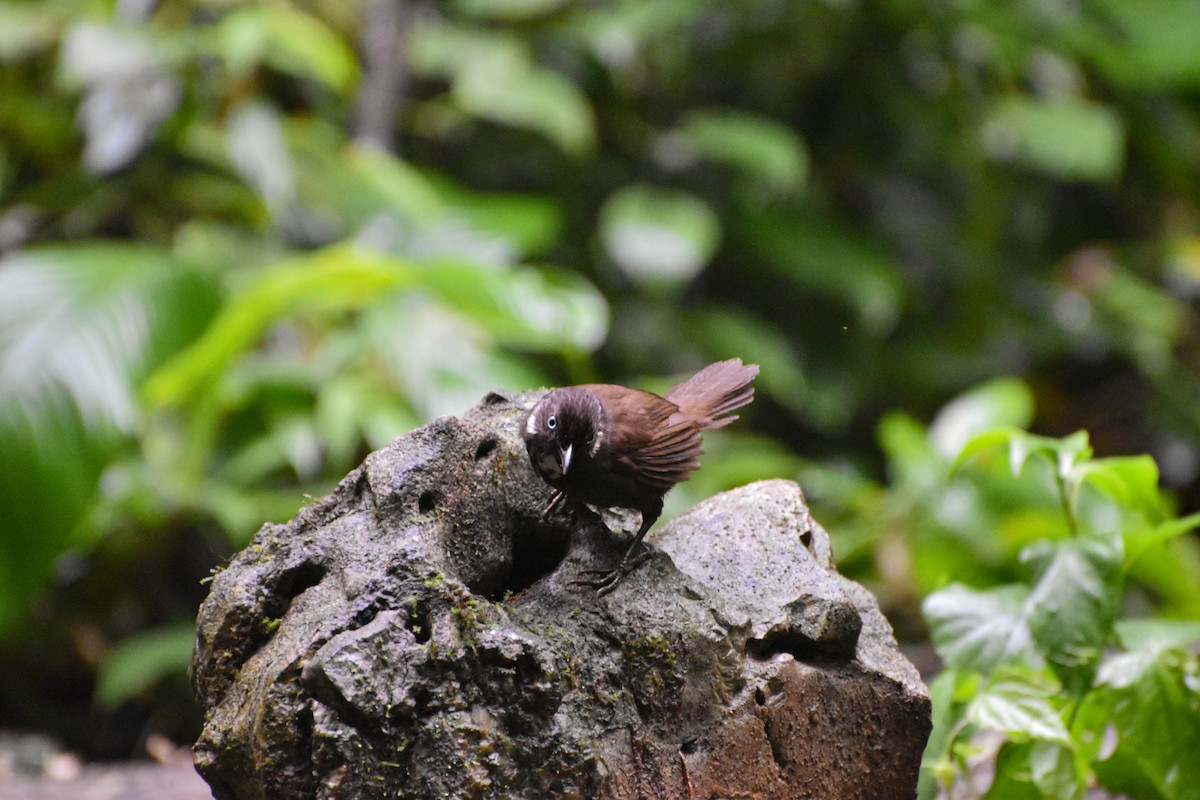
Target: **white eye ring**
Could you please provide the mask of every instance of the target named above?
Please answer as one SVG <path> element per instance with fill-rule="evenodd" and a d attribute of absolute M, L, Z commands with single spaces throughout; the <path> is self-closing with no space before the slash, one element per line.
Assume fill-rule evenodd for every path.
<path fill-rule="evenodd" d="M 556 415 L 552 415 L 547 419 L 546 424 L 548 429 L 553 430 L 556 428 L 557 421 L 556 420 Z"/>

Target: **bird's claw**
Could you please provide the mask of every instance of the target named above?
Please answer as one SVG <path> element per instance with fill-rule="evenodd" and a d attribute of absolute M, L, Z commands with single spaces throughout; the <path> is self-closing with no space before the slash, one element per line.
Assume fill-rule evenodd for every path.
<path fill-rule="evenodd" d="M 566 506 L 568 502 L 567 494 L 559 490 L 555 490 L 549 502 L 543 512 L 543 519 L 548 519 L 552 514 Z"/>
<path fill-rule="evenodd" d="M 650 558 L 651 554 L 648 550 L 635 558 L 631 558 L 627 555 L 615 569 L 592 569 L 580 571 L 580 576 L 598 576 L 594 579 L 588 579 L 581 577 L 571 582 L 575 585 L 595 589 L 598 596 L 604 596 L 613 591 L 620 580 Z"/>

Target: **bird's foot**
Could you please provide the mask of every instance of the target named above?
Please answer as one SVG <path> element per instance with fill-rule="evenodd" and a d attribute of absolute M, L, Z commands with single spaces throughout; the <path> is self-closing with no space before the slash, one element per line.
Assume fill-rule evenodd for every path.
<path fill-rule="evenodd" d="M 545 508 L 543 512 L 543 520 L 547 519 L 553 514 L 567 507 L 568 503 L 568 496 L 563 492 L 555 489 L 550 501 Z"/>
<path fill-rule="evenodd" d="M 573 585 L 596 589 L 598 596 L 604 596 L 612 592 L 623 577 L 631 572 L 651 557 L 652 552 L 648 550 L 634 557 L 627 553 L 615 569 L 593 569 L 580 571 L 582 576 L 596 576 L 592 578 L 582 577 L 573 581 Z"/>

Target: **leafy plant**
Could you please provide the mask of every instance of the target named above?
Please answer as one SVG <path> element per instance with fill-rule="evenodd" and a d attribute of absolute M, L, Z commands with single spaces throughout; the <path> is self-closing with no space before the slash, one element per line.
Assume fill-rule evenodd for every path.
<path fill-rule="evenodd" d="M 987 408 L 1012 387 L 994 386 L 977 392 L 950 412 L 964 425 L 941 420 L 957 434 L 942 438 L 945 470 L 932 477 L 983 489 L 1007 479 L 1018 501 L 1002 506 L 992 536 L 1001 537 L 1001 528 L 1033 525 L 1038 531 L 1017 552 L 1016 580 L 985 588 L 955 581 L 930 594 L 922 605 L 937 651 L 947 668 L 932 683 L 936 729 L 927 749 L 920 797 L 956 796 L 956 784 L 971 797 L 983 791 L 980 763 L 988 763 L 993 773 L 985 798 L 1077 798 L 1095 784 L 1142 798 L 1192 798 L 1200 796 L 1200 767 L 1182 742 L 1200 737 L 1200 658 L 1187 647 L 1200 639 L 1194 592 L 1172 598 L 1176 611 L 1191 611 L 1190 620 L 1126 617 L 1157 588 L 1149 579 L 1171 562 L 1194 564 L 1194 544 L 1178 538 L 1200 525 L 1200 514 L 1176 519 L 1158 488 L 1158 472 L 1150 457 L 1094 458 L 1085 433 L 1051 439 L 995 422 Z"/>

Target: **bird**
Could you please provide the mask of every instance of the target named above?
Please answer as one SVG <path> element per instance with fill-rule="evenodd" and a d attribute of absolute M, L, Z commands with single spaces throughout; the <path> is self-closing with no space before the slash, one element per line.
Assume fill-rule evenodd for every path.
<path fill-rule="evenodd" d="M 534 471 L 555 491 L 545 513 L 571 502 L 606 508 L 617 507 L 639 510 L 642 523 L 617 569 L 588 571 L 603 576 L 597 581 L 580 581 L 606 594 L 641 561 L 633 558 L 646 533 L 661 515 L 664 496 L 673 486 L 688 479 L 700 465 L 698 459 L 702 452 L 702 431 L 725 426 L 739 417 L 730 413 L 751 403 L 759 367 L 734 358 L 708 365 L 661 396 L 650 392 L 613 384 L 586 384 L 552 389 L 534 404 L 523 421 L 522 436 Z"/>

